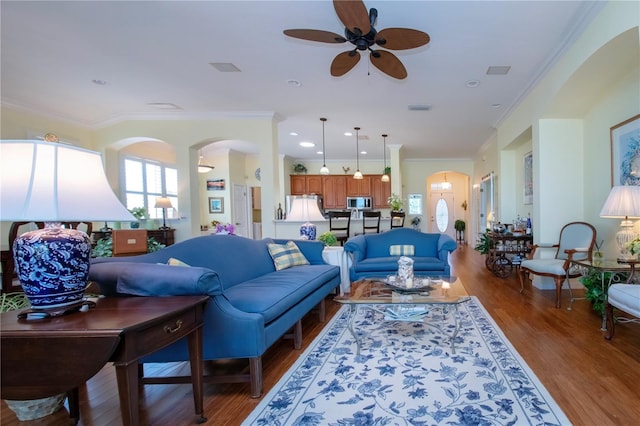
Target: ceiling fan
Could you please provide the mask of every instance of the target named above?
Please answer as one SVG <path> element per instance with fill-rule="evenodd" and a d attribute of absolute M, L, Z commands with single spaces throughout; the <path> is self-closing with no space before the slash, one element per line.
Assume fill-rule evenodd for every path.
<path fill-rule="evenodd" d="M 425 45 L 430 41 L 429 35 L 419 30 L 404 28 L 387 28 L 378 32 L 374 27 L 376 23 L 378 12 L 375 8 L 371 8 L 368 14 L 364 2 L 359 0 L 334 0 L 333 5 L 340 20 L 345 26 L 345 37 L 328 31 L 308 29 L 294 29 L 284 30 L 285 35 L 296 38 L 327 43 L 343 43 L 348 41 L 354 45 L 354 49 L 338 54 L 334 59 L 331 65 L 331 75 L 337 77 L 344 75 L 354 67 L 360 60 L 359 51 L 369 50 L 371 63 L 382 72 L 396 79 L 403 79 L 407 77 L 407 72 L 401 61 L 392 53 L 386 50 L 373 50 L 372 46 L 376 45 L 391 50 L 403 50 L 415 48 Z"/>

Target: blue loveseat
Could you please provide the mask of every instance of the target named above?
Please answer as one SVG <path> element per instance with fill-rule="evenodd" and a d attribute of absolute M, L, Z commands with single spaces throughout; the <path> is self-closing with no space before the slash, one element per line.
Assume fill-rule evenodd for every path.
<path fill-rule="evenodd" d="M 371 277 L 383 277 L 397 273 L 400 255 L 391 255 L 393 245 L 395 250 L 402 250 L 402 246 L 414 253 L 406 256 L 413 259 L 415 275 L 436 276 L 450 276 L 449 253 L 457 249 L 457 243 L 449 236 L 445 234 L 429 233 L 424 233 L 407 228 L 399 228 L 376 234 L 365 234 L 350 238 L 344 246 L 344 250 L 351 255 L 350 278 L 352 282 L 362 278 Z"/>
<path fill-rule="evenodd" d="M 97 282 L 103 295 L 108 296 L 134 295 L 139 296 L 159 296 L 205 294 L 212 296 L 206 307 L 203 331 L 203 360 L 249 358 L 249 374 L 229 381 L 251 381 L 251 396 L 258 397 L 262 394 L 262 374 L 261 357 L 270 346 L 293 328 L 294 345 L 298 350 L 301 346 L 301 319 L 313 308 L 319 304 L 321 320 L 324 320 L 324 300 L 340 283 L 340 267 L 326 264 L 322 258 L 323 243 L 316 241 L 296 241 L 297 246 L 310 264 L 277 270 L 268 249 L 268 243 L 285 244 L 288 240 L 255 240 L 233 235 L 198 236 L 155 252 L 137 256 L 93 259 L 90 269 L 90 280 Z M 186 338 L 143 359 L 139 363 L 185 361 L 189 359 Z M 206 376 L 204 382 L 221 381 L 214 376 Z M 151 378 L 146 383 L 159 383 L 161 379 Z M 187 265 L 173 267 L 167 263 L 182 263 Z M 189 377 L 183 377 L 172 381 L 187 381 Z"/>

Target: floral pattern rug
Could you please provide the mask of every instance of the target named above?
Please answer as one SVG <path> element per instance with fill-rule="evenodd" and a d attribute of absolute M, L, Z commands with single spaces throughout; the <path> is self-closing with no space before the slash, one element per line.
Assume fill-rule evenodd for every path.
<path fill-rule="evenodd" d="M 296 362 L 242 424 L 249 425 L 468 425 L 571 425 L 568 419 L 476 298 L 472 296 L 470 301 L 459 305 L 458 314 L 462 324 L 455 341 L 455 355 L 451 350 L 450 337 L 455 329 L 454 308 L 444 309 L 428 306 L 429 312 L 421 322 L 384 321 L 384 313 L 361 307 L 355 315 L 354 326 L 362 341 L 361 355 L 356 355 L 356 342 L 348 329 L 349 307 L 343 307 Z"/>

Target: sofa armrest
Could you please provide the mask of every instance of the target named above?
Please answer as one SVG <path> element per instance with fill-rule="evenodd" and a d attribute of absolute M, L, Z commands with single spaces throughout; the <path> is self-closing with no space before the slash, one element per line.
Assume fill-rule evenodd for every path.
<path fill-rule="evenodd" d="M 448 260 L 448 254 L 454 251 L 457 247 L 457 243 L 449 235 L 445 234 L 440 234 L 438 241 L 438 255 L 439 259 L 444 260 Z"/>
<path fill-rule="evenodd" d="M 194 267 L 171 266 L 163 264 L 133 263 L 126 262 L 108 262 L 91 265 L 89 279 L 97 282 L 106 295 L 123 294 L 141 296 L 199 295 L 204 294 L 212 296 L 222 294 L 222 285 L 216 272 L 207 268 Z"/>
<path fill-rule="evenodd" d="M 350 253 L 352 257 L 352 260 L 354 263 L 365 259 L 366 255 L 366 249 L 367 245 L 365 235 L 360 235 L 351 238 L 344 244 L 344 248 L 345 252 Z"/>

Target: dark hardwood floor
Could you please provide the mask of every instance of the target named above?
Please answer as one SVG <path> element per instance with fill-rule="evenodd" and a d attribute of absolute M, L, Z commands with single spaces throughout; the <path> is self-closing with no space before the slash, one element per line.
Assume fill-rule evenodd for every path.
<path fill-rule="evenodd" d="M 452 255 L 453 273 L 460 277 L 470 295 L 476 295 L 487 310 L 569 418 L 574 425 L 640 425 L 640 324 L 618 324 L 613 341 L 605 341 L 600 330 L 601 319 L 584 300 L 575 302 L 572 310 L 568 312 L 568 290 L 563 295 L 563 309 L 556 309 L 554 292 L 528 288 L 524 295 L 519 293 L 520 286 L 516 274 L 504 279 L 495 277 L 484 267 L 484 258 L 469 246 L 461 246 Z M 190 385 L 146 385 L 140 391 L 140 417 L 142 425 L 194 425 L 195 419 Z M 80 424 L 95 426 L 121 424 L 114 368 L 108 364 L 80 390 L 81 416 Z M 248 384 L 207 385 L 205 387 L 205 412 L 209 425 L 239 425 L 260 400 L 250 398 Z M 263 360 L 265 394 L 302 352 L 293 350 L 291 341 L 285 340 L 278 343 L 268 351 Z M 68 412 L 64 409 L 55 414 L 33 422 L 18 422 L 14 415 L 2 401 L 0 422 L 3 426 L 24 425 L 68 425 Z M 304 347 L 308 345 L 323 326 L 317 319 L 317 315 L 312 314 L 303 319 Z M 185 372 L 189 367 L 181 363 L 166 365 L 156 364 L 151 366 L 153 374 L 175 374 L 176 370 Z M 328 314 L 333 315 L 339 307 L 335 302 L 327 301 Z M 228 363 L 217 367 L 233 368 L 236 363 Z"/>

